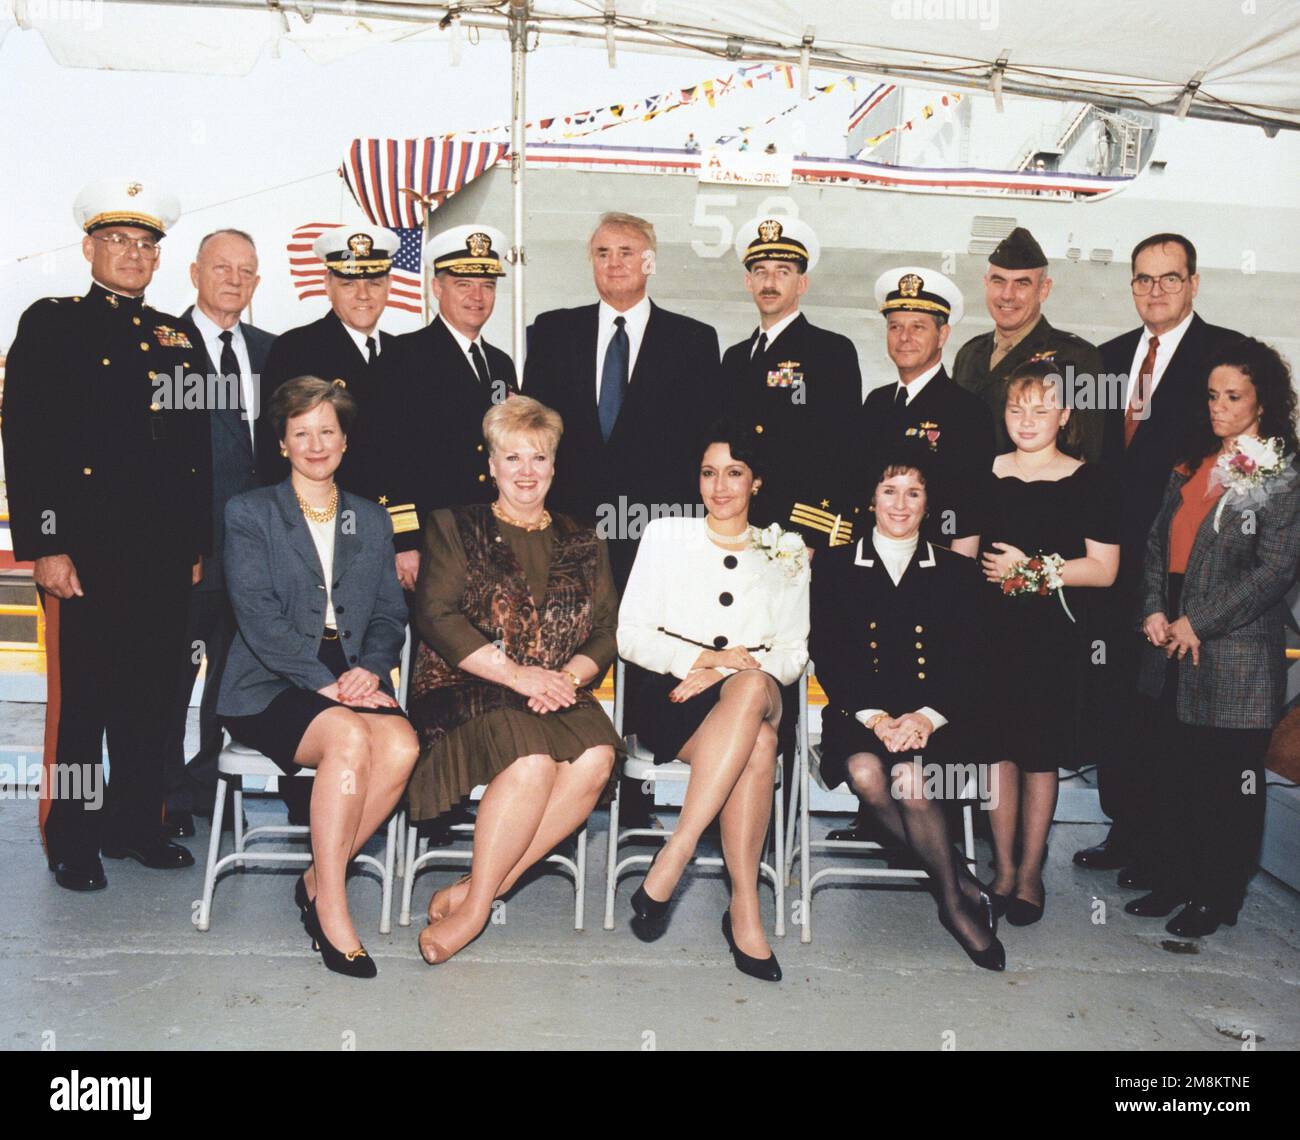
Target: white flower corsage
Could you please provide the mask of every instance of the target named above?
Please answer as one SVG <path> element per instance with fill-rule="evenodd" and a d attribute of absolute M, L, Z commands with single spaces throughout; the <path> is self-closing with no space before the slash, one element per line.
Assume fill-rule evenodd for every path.
<path fill-rule="evenodd" d="M 1076 621 L 1065 599 L 1063 579 L 1061 575 L 1065 561 L 1063 557 L 1055 553 L 1039 554 L 1017 561 L 1001 578 L 1002 593 L 1007 596 L 1035 595 L 1044 596 L 1056 593 L 1066 615 L 1072 622 Z"/>
<path fill-rule="evenodd" d="M 789 580 L 796 584 L 801 584 L 805 581 L 810 569 L 803 537 L 795 532 L 783 531 L 778 524 L 774 523 L 761 530 L 751 527 L 751 545 L 766 556 L 770 563 L 782 571 Z"/>
<path fill-rule="evenodd" d="M 1271 494 L 1289 487 L 1297 477 L 1292 464 L 1293 457 L 1283 454 L 1283 440 L 1277 436 L 1266 439 L 1240 435 L 1234 442 L 1233 449 L 1220 455 L 1209 475 L 1209 488 L 1222 487 L 1223 492 L 1214 517 L 1214 529 L 1218 533 L 1222 514 L 1230 498 L 1242 510 L 1258 510 Z"/>

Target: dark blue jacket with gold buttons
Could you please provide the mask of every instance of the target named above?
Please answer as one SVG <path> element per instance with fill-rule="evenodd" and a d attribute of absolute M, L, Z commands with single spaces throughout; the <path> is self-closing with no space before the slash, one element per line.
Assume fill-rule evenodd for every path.
<path fill-rule="evenodd" d="M 85 296 L 41 299 L 24 313 L 6 363 L 3 435 L 8 500 L 15 556 L 20 562 L 57 554 L 69 554 L 74 563 L 123 557 L 195 558 L 211 549 L 210 427 L 204 390 L 184 380 L 202 361 L 203 352 L 181 320 L 95 284 Z"/>
<path fill-rule="evenodd" d="M 846 544 L 855 538 L 853 507 L 858 504 L 857 489 L 845 481 L 845 467 L 862 401 L 860 368 L 854 343 L 843 335 L 814 326 L 800 313 L 761 354 L 755 351 L 758 332 L 727 350 L 721 363 L 730 414 L 760 438 L 766 464 L 765 482 L 751 513 L 751 521 L 761 526 L 772 522 L 800 532 L 813 549 Z"/>
<path fill-rule="evenodd" d="M 811 606 L 811 645 L 815 671 L 832 707 L 851 717 L 858 711 L 875 708 L 897 717 L 929 705 L 954 724 L 970 723 L 979 701 L 978 676 L 985 665 L 979 627 L 981 579 L 975 561 L 921 539 L 898 585 L 893 583 L 868 534 L 849 547 L 818 553 L 813 568 Z"/>

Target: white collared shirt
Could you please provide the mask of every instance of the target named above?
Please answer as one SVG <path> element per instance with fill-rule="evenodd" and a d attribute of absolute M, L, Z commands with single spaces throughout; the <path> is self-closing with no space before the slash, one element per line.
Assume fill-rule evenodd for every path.
<path fill-rule="evenodd" d="M 240 388 L 241 410 L 248 426 L 251 441 L 255 442 L 255 423 L 252 413 L 256 406 L 254 402 L 254 378 L 246 342 L 239 321 L 227 331 L 223 329 L 196 304 L 191 311 L 191 319 L 202 338 L 208 357 L 214 369 L 219 372 L 223 348 L 222 333 L 228 331 L 232 333 L 231 343 L 240 371 Z"/>
<path fill-rule="evenodd" d="M 779 336 L 799 315 L 799 310 L 796 306 L 796 309 L 767 329 L 759 328 L 759 334 L 765 334 L 767 338 L 767 348 L 770 349 L 773 343 Z M 754 335 L 751 350 L 751 359 L 757 354 L 758 337 Z"/>
<path fill-rule="evenodd" d="M 919 532 L 908 539 L 896 539 L 884 534 L 876 526 L 871 536 L 873 546 L 895 586 L 899 583 L 918 546 Z M 948 723 L 947 719 L 930 706 L 924 706 L 916 711 L 927 717 L 936 730 Z M 865 726 L 872 717 L 887 710 L 870 708 L 855 712 L 855 718 Z M 900 710 L 892 714 L 895 718 L 913 710 Z"/>
<path fill-rule="evenodd" d="M 909 384 L 903 384 L 901 380 L 896 383 L 892 398 L 896 400 L 898 388 L 903 388 L 907 394 L 907 405 L 913 403 L 923 389 L 928 383 L 942 368 L 942 359 L 931 368 L 915 378 Z"/>
<path fill-rule="evenodd" d="M 366 343 L 368 336 L 374 338 L 376 359 L 382 352 L 380 331 L 377 324 L 370 334 L 363 333 L 355 329 L 340 318 L 340 323 L 349 336 L 357 347 L 363 360 L 369 361 L 369 353 Z"/>
<path fill-rule="evenodd" d="M 483 360 L 485 369 L 488 369 L 490 378 L 490 369 L 487 363 L 487 352 L 481 337 L 470 340 L 455 328 L 438 313 L 433 319 L 439 320 L 451 335 L 461 350 L 475 375 L 477 377 L 477 371 L 474 367 L 474 362 L 470 350 L 472 346 L 477 344 Z"/>
<path fill-rule="evenodd" d="M 1195 312 L 1189 312 L 1182 322 L 1164 334 L 1158 334 L 1159 338 L 1150 389 L 1147 398 L 1154 394 L 1167 367 L 1192 321 Z M 1129 374 L 1135 384 L 1148 351 L 1149 343 L 1153 335 L 1150 329 L 1144 326 L 1142 334 L 1139 339 Z"/>
<path fill-rule="evenodd" d="M 607 350 L 615 332 L 615 319 L 620 316 L 625 318 L 625 329 L 629 342 L 628 379 L 630 383 L 651 311 L 651 304 L 648 296 L 644 296 L 636 304 L 626 311 L 621 313 L 602 299 L 598 307 L 598 328 L 596 350 L 596 397 L 599 402 L 604 362 Z"/>

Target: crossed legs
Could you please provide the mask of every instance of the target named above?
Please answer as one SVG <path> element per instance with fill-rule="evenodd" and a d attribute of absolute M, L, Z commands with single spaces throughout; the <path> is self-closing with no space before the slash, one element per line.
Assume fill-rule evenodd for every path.
<path fill-rule="evenodd" d="M 662 901 L 670 898 L 705 829 L 720 813 L 723 853 L 731 884 L 732 934 L 742 952 L 763 959 L 772 953 L 762 927 L 758 896 L 758 867 L 771 813 L 777 749 L 777 732 L 782 710 L 780 691 L 772 677 L 758 670 L 744 670 L 723 680 L 718 703 L 683 747 L 680 756 L 692 769 L 677 827 L 665 843 L 644 881 L 643 888 L 651 898 Z"/>
<path fill-rule="evenodd" d="M 296 763 L 316 770 L 311 799 L 311 835 L 313 862 L 303 877 L 309 898 L 314 897 L 322 930 L 331 944 L 345 952 L 361 945 L 348 911 L 345 885 L 347 865 L 393 810 L 410 775 L 419 751 L 416 734 L 405 717 L 361 714 L 343 707 L 324 711 L 311 722 L 295 756 Z"/>
<path fill-rule="evenodd" d="M 472 860 L 473 876 L 448 893 L 444 918 L 431 923 L 419 936 L 420 952 L 432 965 L 447 960 L 476 937 L 488 922 L 493 901 L 511 888 L 526 871 L 586 821 L 608 779 L 614 760 L 613 749 L 605 744 L 587 750 L 571 763 L 540 754 L 521 757 L 491 780 L 477 809 Z"/>

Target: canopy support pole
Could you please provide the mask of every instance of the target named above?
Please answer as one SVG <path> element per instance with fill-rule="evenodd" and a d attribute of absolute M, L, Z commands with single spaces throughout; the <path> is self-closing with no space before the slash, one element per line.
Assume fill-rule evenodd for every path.
<path fill-rule="evenodd" d="M 529 0 L 511 0 L 509 28 L 512 56 L 511 125 L 511 170 L 513 221 L 512 246 L 508 256 L 515 270 L 512 288 L 512 354 L 518 376 L 522 377 L 525 354 L 525 306 L 524 189 L 525 162 L 526 50 L 527 24 Z"/>

